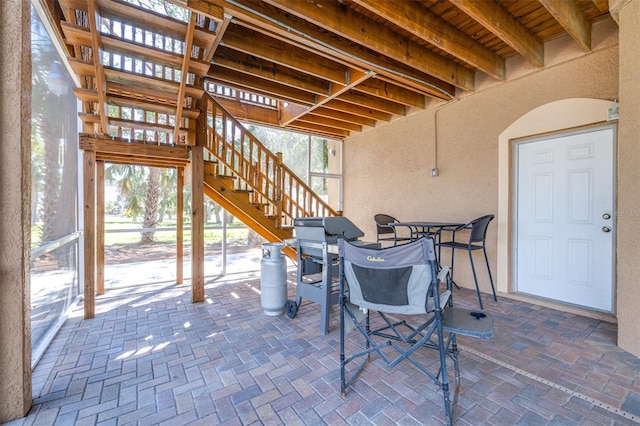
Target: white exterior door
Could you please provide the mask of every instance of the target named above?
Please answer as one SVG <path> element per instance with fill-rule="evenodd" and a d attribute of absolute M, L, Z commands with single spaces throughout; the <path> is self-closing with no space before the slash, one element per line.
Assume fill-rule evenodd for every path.
<path fill-rule="evenodd" d="M 613 208 L 614 178 L 613 161 L 615 126 L 606 126 L 579 132 L 557 135 L 547 138 L 521 142 L 516 145 L 515 166 L 517 182 L 514 264 L 515 291 L 607 312 L 613 311 L 613 263 L 614 213 Z"/>

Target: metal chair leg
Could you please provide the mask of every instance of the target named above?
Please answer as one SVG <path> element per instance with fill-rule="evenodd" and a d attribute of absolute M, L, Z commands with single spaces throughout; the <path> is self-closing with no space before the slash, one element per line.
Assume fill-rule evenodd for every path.
<path fill-rule="evenodd" d="M 479 288 L 476 272 L 473 260 L 472 253 L 472 249 L 467 252 L 469 253 L 470 261 L 474 278 L 475 284 L 476 289 L 480 307 L 481 311 L 483 309 L 483 305 Z"/>
<path fill-rule="evenodd" d="M 453 278 L 454 264 L 455 247 L 451 247 L 452 250 L 451 261 L 450 273 L 451 281 L 456 288 L 459 289 L 461 289 L 460 288 Z"/>
<path fill-rule="evenodd" d="M 490 280 L 491 288 L 493 293 L 494 301 L 497 301 L 497 298 L 495 290 L 489 263 L 488 258 L 486 251 L 486 250 L 483 245 L 483 251 L 488 272 Z"/>

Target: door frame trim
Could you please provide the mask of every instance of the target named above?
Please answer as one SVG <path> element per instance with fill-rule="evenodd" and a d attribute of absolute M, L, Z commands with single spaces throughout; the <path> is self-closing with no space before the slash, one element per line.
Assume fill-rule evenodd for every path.
<path fill-rule="evenodd" d="M 570 98 L 545 104 L 531 110 L 516 120 L 503 131 L 498 137 L 498 192 L 497 237 L 497 266 L 496 275 L 497 291 L 504 293 L 513 293 L 512 286 L 512 242 L 513 225 L 512 212 L 513 186 L 512 164 L 513 144 L 515 140 L 584 126 L 612 124 L 607 122 L 607 111 L 613 100 L 608 100 L 589 98 Z M 617 161 L 614 161 L 614 170 L 617 170 Z M 617 199 L 615 192 L 613 200 Z"/>
<path fill-rule="evenodd" d="M 579 308 L 611 314 L 615 311 L 615 276 L 616 244 L 616 150 L 616 123 L 608 123 L 597 123 L 577 128 L 566 129 L 529 137 L 520 138 L 511 141 L 512 151 L 511 155 L 512 167 L 512 213 L 511 248 L 511 289 L 512 293 L 528 297 L 545 299 L 563 305 L 573 305 L 572 303 L 518 291 L 517 284 L 517 273 L 518 261 L 517 252 L 518 224 L 518 197 L 519 185 L 518 178 L 519 168 L 518 157 L 519 149 L 522 144 L 547 141 L 557 138 L 561 138 L 606 130 L 613 130 L 611 152 L 612 157 L 611 170 L 612 222 L 613 233 L 611 243 L 611 295 L 611 304 L 609 310 L 604 310 L 581 305 L 574 305 Z"/>

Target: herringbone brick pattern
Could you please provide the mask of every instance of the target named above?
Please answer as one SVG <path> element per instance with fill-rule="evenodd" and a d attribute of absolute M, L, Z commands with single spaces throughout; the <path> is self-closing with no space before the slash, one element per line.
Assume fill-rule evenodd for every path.
<path fill-rule="evenodd" d="M 319 305 L 305 301 L 295 318 L 265 316 L 260 305 L 259 278 L 234 278 L 208 282 L 205 303 L 192 304 L 189 283 L 179 286 L 163 284 L 112 290 L 97 298 L 96 319 L 82 320 L 82 307 L 69 319 L 34 372 L 34 405 L 28 416 L 11 425 L 186 425 L 245 424 L 288 425 L 428 425 L 445 423 L 441 399 L 432 382 L 405 361 L 392 370 L 378 360 L 371 361 L 343 399 L 340 395 L 338 309 L 333 307 L 329 334 L 323 337 L 319 330 Z M 456 423 L 462 425 L 547 425 L 635 424 L 640 421 L 640 360 L 615 346 L 616 325 L 502 298 L 496 303 L 486 298 L 486 309 L 495 315 L 495 337 L 487 341 L 460 337 L 462 384 Z M 475 291 L 455 290 L 455 303 L 475 308 Z M 288 283 L 291 298 L 296 290 Z"/>

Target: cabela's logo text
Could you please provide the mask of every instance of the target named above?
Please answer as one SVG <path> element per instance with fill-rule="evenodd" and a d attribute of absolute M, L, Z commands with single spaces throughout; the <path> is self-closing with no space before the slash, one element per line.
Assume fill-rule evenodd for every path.
<path fill-rule="evenodd" d="M 383 262 L 385 261 L 384 258 L 372 256 L 368 256 L 367 259 L 368 261 L 373 262 Z"/>

